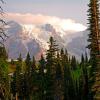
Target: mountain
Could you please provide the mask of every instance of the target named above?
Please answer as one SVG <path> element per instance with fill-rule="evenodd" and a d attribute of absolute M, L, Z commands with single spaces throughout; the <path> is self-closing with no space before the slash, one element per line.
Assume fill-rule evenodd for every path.
<path fill-rule="evenodd" d="M 80 32 L 78 33 L 82 35 L 80 36 L 78 36 L 72 39 L 72 41 L 67 44 L 67 48 L 70 54 L 74 55 L 78 58 L 80 59 L 81 55 L 86 53 L 86 51 L 89 57 L 89 50 L 87 48 L 88 44 L 87 39 L 88 41 L 88 33 L 90 32 L 86 31 L 82 31 L 84 32 Z"/>
<path fill-rule="evenodd" d="M 71 31 L 65 32 L 59 28 L 59 32 L 53 25 L 46 23 L 48 24 L 38 25 L 21 25 L 16 22 L 12 21 L 11 21 L 7 23 L 6 32 L 8 36 L 8 37 L 4 43 L 8 53 L 9 57 L 14 59 L 18 58 L 19 54 L 21 53 L 23 58 L 25 58 L 28 51 L 29 52 L 30 52 L 31 57 L 33 55 L 38 58 L 43 53 L 48 49 L 48 45 L 47 41 L 49 40 L 50 36 L 53 36 L 59 46 L 59 48 L 67 48 L 70 54 L 74 54 L 75 55 L 79 58 L 81 54 L 85 51 L 85 48 L 87 44 L 87 35 L 85 34 L 89 33 L 87 31 L 81 32 L 69 32 Z"/>
<path fill-rule="evenodd" d="M 7 29 L 6 27 L 6 32 L 8 36 L 8 37 L 5 42 L 5 46 L 7 50 L 9 58 L 14 59 L 18 58 L 18 57 L 20 54 L 21 53 L 23 58 L 25 58 L 28 51 L 29 52 L 30 52 L 31 55 L 35 55 L 35 56 L 40 52 L 40 48 L 39 44 L 34 38 L 32 39 L 25 34 L 24 35 L 22 26 L 17 23 L 13 21 L 7 23 L 8 25 Z"/>

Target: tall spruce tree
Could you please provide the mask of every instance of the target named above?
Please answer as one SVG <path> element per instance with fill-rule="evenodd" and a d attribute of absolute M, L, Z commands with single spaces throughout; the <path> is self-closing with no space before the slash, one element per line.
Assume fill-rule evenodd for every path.
<path fill-rule="evenodd" d="M 21 88 L 20 84 L 21 80 L 21 68 L 20 64 L 17 64 L 15 73 L 16 81 L 16 98 L 19 98 L 20 94 L 20 90 Z"/>
<path fill-rule="evenodd" d="M 77 62 L 75 56 L 72 56 L 71 65 L 72 70 L 76 70 L 77 68 Z"/>
<path fill-rule="evenodd" d="M 82 86 L 81 91 L 82 95 L 81 93 L 82 99 L 84 96 L 84 100 L 88 100 L 89 99 L 88 95 L 89 97 L 89 90 L 88 77 L 88 60 L 86 59 L 88 59 L 86 55 L 85 59 L 83 55 L 82 54 L 81 60 L 81 64 L 82 72 L 82 76 L 81 74 L 82 80 L 81 81 L 82 85 L 80 86 Z"/>
<path fill-rule="evenodd" d="M 31 67 L 31 58 L 29 53 L 28 51 L 25 62 L 26 66 L 26 72 L 29 74 L 30 73 L 32 65 Z"/>
<path fill-rule="evenodd" d="M 46 77 L 45 78 L 46 71 L 45 73 L 46 62 L 42 54 L 41 57 L 41 58 L 39 62 L 39 70 L 40 82 L 39 81 L 40 85 L 39 83 L 40 89 L 39 88 L 40 93 L 39 96 L 40 100 L 46 100 L 46 94 L 45 96 L 46 92 L 46 79 L 45 81 Z"/>
<path fill-rule="evenodd" d="M 26 88 L 27 94 L 27 99 L 31 100 L 30 99 L 32 98 L 32 91 L 31 90 L 33 85 L 32 82 L 31 77 L 32 79 L 32 65 L 31 58 L 29 53 L 28 51 L 25 62 L 26 66 L 25 76 L 26 80 L 25 78 L 26 82 L 26 84 L 27 90 Z"/>
<path fill-rule="evenodd" d="M 56 74 L 55 78 L 56 76 L 55 81 L 55 91 L 56 89 L 55 95 L 55 99 L 62 100 L 63 100 L 64 96 L 63 95 L 63 73 L 62 68 L 63 68 L 60 58 L 59 51 L 57 54 L 56 67 Z"/>
<path fill-rule="evenodd" d="M 46 76 L 47 80 L 47 84 L 46 89 L 47 87 L 46 92 L 46 99 L 49 100 L 54 100 L 55 96 L 54 98 L 55 93 L 55 89 L 54 88 L 55 84 L 55 80 L 56 68 L 55 63 L 56 65 L 56 61 L 58 48 L 56 44 L 56 41 L 52 38 L 54 37 L 50 37 L 48 44 L 49 42 L 49 49 L 47 50 L 46 59 L 46 67 L 47 71 Z"/>
<path fill-rule="evenodd" d="M 21 55 L 21 53 L 17 59 L 18 60 L 18 64 L 21 68 L 20 67 L 21 73 L 23 69 L 22 68 L 22 62 L 23 60 Z"/>
<path fill-rule="evenodd" d="M 71 66 L 69 62 L 68 61 L 68 53 L 67 55 L 65 54 L 63 59 L 64 63 L 63 61 L 64 65 L 63 64 L 64 68 L 63 71 L 64 69 L 64 100 L 76 100 L 75 93 L 75 91 L 72 77 L 71 73 L 72 69 L 71 71 Z"/>
<path fill-rule="evenodd" d="M 32 64 L 32 68 L 34 72 L 36 69 L 36 61 L 34 56 L 33 55 Z"/>
<path fill-rule="evenodd" d="M 91 91 L 90 95 L 91 93 L 90 99 L 97 98 L 99 98 L 100 100 L 100 80 L 99 82 L 100 78 L 99 79 L 100 75 L 100 27 L 99 23 L 100 25 L 99 10 L 99 0 L 90 0 L 88 13 L 89 29 L 90 32 L 88 42 L 89 40 L 90 44 L 88 47 L 90 50 L 90 57 L 91 67 L 92 65 L 90 72 L 90 87 L 91 85 L 90 89 Z"/>

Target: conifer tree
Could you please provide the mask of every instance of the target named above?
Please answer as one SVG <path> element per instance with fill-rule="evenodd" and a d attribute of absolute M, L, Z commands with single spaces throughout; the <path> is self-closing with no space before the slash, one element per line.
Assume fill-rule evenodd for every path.
<path fill-rule="evenodd" d="M 83 86 L 83 88 L 81 88 L 81 91 L 84 91 L 82 92 L 82 95 L 80 95 L 84 97 L 84 100 L 88 100 L 89 98 L 88 97 L 89 96 L 89 84 L 88 84 L 88 64 L 87 63 L 89 63 L 87 62 L 88 60 L 87 60 L 87 56 L 84 58 L 83 54 L 81 58 L 81 68 L 82 68 L 82 83 L 83 85 L 82 86 Z M 82 90 L 83 89 L 83 90 Z"/>
<path fill-rule="evenodd" d="M 60 58 L 59 52 L 58 54 L 57 52 L 57 56 L 56 67 L 56 72 L 55 85 L 55 92 L 56 90 L 55 95 L 55 99 L 62 100 L 64 98 L 63 93 L 63 76 L 62 67 L 63 69 L 62 64 Z"/>
<path fill-rule="evenodd" d="M 16 81 L 16 95 L 17 99 L 20 94 L 21 85 L 20 87 L 21 78 L 21 68 L 20 64 L 17 64 L 15 73 Z"/>
<path fill-rule="evenodd" d="M 26 64 L 26 72 L 29 73 L 30 73 L 32 65 L 31 67 L 31 58 L 29 53 L 28 51 L 25 62 Z"/>
<path fill-rule="evenodd" d="M 75 56 L 72 56 L 71 65 L 72 70 L 76 70 L 77 68 L 77 62 Z"/>
<path fill-rule="evenodd" d="M 36 70 L 36 61 L 34 56 L 33 55 L 32 64 L 32 69 L 35 70 Z"/>
<path fill-rule="evenodd" d="M 22 62 L 23 60 L 21 54 L 20 54 L 17 60 L 18 60 L 18 65 L 20 66 L 20 70 L 22 73 Z"/>
<path fill-rule="evenodd" d="M 40 80 L 39 84 L 40 83 L 39 87 L 40 86 L 39 92 L 40 90 L 39 98 L 40 96 L 40 100 L 46 100 L 46 79 L 45 81 L 46 77 L 45 78 L 46 71 L 45 73 L 46 62 L 42 54 L 41 57 L 41 58 L 39 62 L 39 70 Z"/>
<path fill-rule="evenodd" d="M 100 25 L 99 10 L 99 0 L 90 0 L 88 13 L 89 29 L 90 32 L 88 42 L 89 40 L 90 44 L 88 47 L 90 50 L 90 58 L 91 66 L 92 66 L 90 70 L 90 87 L 91 85 L 90 90 L 91 90 L 90 95 L 91 93 L 90 99 L 96 98 L 98 98 L 96 97 L 100 98 L 100 96 L 98 97 L 98 96 L 100 93 L 100 86 L 99 82 L 100 83 L 99 79 L 100 75 L 99 72 L 100 74 L 100 67 L 99 69 L 100 63 Z"/>
<path fill-rule="evenodd" d="M 21 81 L 21 67 L 19 62 L 17 62 L 16 67 L 16 69 L 12 77 L 11 84 L 11 93 L 14 95 L 12 96 L 18 99 L 20 99 L 19 96 L 20 96 L 21 84 L 20 85 Z"/>
<path fill-rule="evenodd" d="M 69 64 L 66 64 L 64 67 L 64 100 L 71 100 L 75 99 L 75 92 L 73 80 L 71 73 L 71 69 Z M 74 97 L 74 98 L 73 99 L 73 97 Z"/>
<path fill-rule="evenodd" d="M 55 65 L 56 63 L 57 54 L 58 48 L 56 44 L 56 41 L 52 38 L 54 37 L 50 37 L 48 44 L 49 42 L 49 49 L 47 50 L 46 59 L 46 67 L 47 71 L 46 76 L 47 80 L 47 84 L 46 89 L 47 87 L 46 92 L 46 99 L 50 100 L 54 100 L 55 91 L 54 86 L 55 86 L 54 82 L 55 84 L 54 80 L 55 82 L 56 67 Z"/>
<path fill-rule="evenodd" d="M 32 77 L 32 69 L 31 58 L 29 53 L 28 51 L 25 62 L 26 66 L 25 76 L 27 91 L 26 89 L 27 93 L 27 99 L 31 99 L 32 91 L 31 92 L 32 86 L 32 82 L 31 77 L 32 79 L 31 75 Z"/>
<path fill-rule="evenodd" d="M 0 59 L 0 99 L 3 100 L 9 100 L 10 93 L 9 95 L 10 91 L 9 88 L 9 84 L 8 71 L 8 66 L 6 61 L 2 59 Z"/>

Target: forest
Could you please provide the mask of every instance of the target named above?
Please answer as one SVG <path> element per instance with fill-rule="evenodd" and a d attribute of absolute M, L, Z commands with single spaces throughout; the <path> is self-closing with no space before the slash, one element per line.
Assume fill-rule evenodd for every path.
<path fill-rule="evenodd" d="M 49 49 L 47 50 L 45 55 L 41 55 L 41 57 L 39 61 L 36 60 L 34 55 L 30 55 L 30 52 L 28 52 L 26 57 L 24 60 L 22 57 L 21 52 L 17 60 L 11 59 L 11 61 L 8 61 L 8 55 L 6 51 L 6 49 L 3 43 L 4 42 L 0 42 L 0 100 L 100 100 L 100 23 L 99 4 L 99 0 L 90 0 L 88 5 L 88 9 L 87 13 L 88 17 L 88 31 L 89 29 L 88 39 L 89 45 L 87 45 L 87 47 L 90 51 L 90 57 L 87 56 L 87 52 L 81 56 L 81 61 L 78 61 L 74 55 L 72 56 L 68 53 L 67 48 L 65 50 L 64 48 L 60 49 L 54 37 L 50 37 L 48 41 L 48 45 Z M 0 17 L 1 15 L 0 22 L 0 36 L 2 41 L 6 40 L 7 36 L 5 33 L 4 27 L 6 23 L 2 17 L 4 14 L 2 6 L 0 6 Z M 0 0 L 0 5 L 1 5 L 5 2 L 1 0 Z M 33 56 L 33 58 L 30 57 Z"/>

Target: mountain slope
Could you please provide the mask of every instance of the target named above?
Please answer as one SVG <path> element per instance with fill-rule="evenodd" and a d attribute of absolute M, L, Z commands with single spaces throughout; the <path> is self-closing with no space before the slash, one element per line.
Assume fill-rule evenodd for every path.
<path fill-rule="evenodd" d="M 78 58 L 85 50 L 85 48 L 87 44 L 86 39 L 87 36 L 83 34 L 85 33 L 83 32 L 73 32 L 71 31 L 65 32 L 59 28 L 59 31 L 50 24 L 36 25 L 38 26 L 34 25 L 21 25 L 13 21 L 9 21 L 11 22 L 8 22 L 8 27 L 7 25 L 6 32 L 8 36 L 9 36 L 6 41 L 5 44 L 9 57 L 10 58 L 14 58 L 14 59 L 18 58 L 19 54 L 21 53 L 23 58 L 25 58 L 28 51 L 29 53 L 30 51 L 31 56 L 33 55 L 37 57 L 38 57 L 48 49 L 48 45 L 47 41 L 49 40 L 50 36 L 53 36 L 59 46 L 59 48 L 67 48 L 70 53 L 76 55 Z M 86 33 L 87 35 L 87 32 Z"/>

